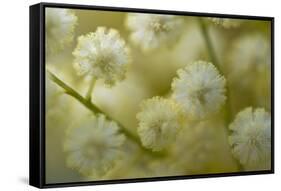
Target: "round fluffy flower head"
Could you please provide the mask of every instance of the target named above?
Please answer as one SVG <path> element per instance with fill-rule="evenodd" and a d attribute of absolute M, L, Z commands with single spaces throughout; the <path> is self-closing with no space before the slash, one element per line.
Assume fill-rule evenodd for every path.
<path fill-rule="evenodd" d="M 222 18 L 209 18 L 211 21 L 217 25 L 221 26 L 227 29 L 230 28 L 235 28 L 240 26 L 242 22 L 243 21 L 238 19 Z"/>
<path fill-rule="evenodd" d="M 207 117 L 211 114 L 218 111 L 224 103 L 226 99 L 225 94 L 225 79 L 219 72 L 212 63 L 210 63 L 203 61 L 198 61 L 188 65 L 183 69 L 178 70 L 178 77 L 173 81 L 172 86 L 173 93 L 172 97 L 181 105 L 183 109 L 191 118 L 196 119 L 203 119 Z"/>
<path fill-rule="evenodd" d="M 77 46 L 73 53 L 75 57 L 74 67 L 75 67 L 80 75 L 87 75 L 93 78 L 100 79 L 104 80 L 105 83 L 109 85 L 114 85 L 116 81 L 124 80 L 127 67 L 128 63 L 130 62 L 129 49 L 126 45 L 124 40 L 120 36 L 119 32 L 114 29 L 108 29 L 104 27 L 98 27 L 95 33 L 92 32 L 86 35 L 79 37 Z"/>
<path fill-rule="evenodd" d="M 232 134 L 229 137 L 229 141 L 232 148 L 233 154 L 240 162 L 246 170 L 264 170 L 270 168 L 271 140 L 271 119 L 270 114 L 263 109 L 259 108 L 254 110 L 250 107 L 245 109 L 238 113 L 234 121 L 230 124 L 229 128 L 232 130 Z"/>
<path fill-rule="evenodd" d="M 154 151 L 159 151 L 163 149 L 174 141 L 179 130 L 181 126 L 181 122 L 182 118 L 179 108 L 176 103 L 171 100 L 158 97 L 154 97 L 143 102 L 141 108 L 141 112 L 137 114 L 137 118 L 139 121 L 138 133 L 141 139 L 142 144 L 146 147 L 151 149 Z"/>
<path fill-rule="evenodd" d="M 99 117 L 92 116 L 83 121 L 80 126 L 73 127 L 68 130 L 64 146 L 64 149 L 67 153 L 67 165 L 71 168 L 78 170 L 82 174 L 86 176 L 97 176 L 99 177 L 103 175 L 114 166 L 116 160 L 120 157 L 122 152 L 121 147 L 125 139 L 124 135 L 119 133 L 119 129 L 116 123 L 112 121 L 107 120 L 103 115 L 97 116 Z"/>
<path fill-rule="evenodd" d="M 147 51 L 155 49 L 160 47 L 164 45 L 170 44 L 179 38 L 183 28 L 183 19 L 179 16 L 165 15 L 153 14 L 149 14 L 133 13 L 128 15 L 127 19 L 126 24 L 128 28 L 132 32 L 130 37 L 133 43 L 141 47 L 142 51 Z"/>
<path fill-rule="evenodd" d="M 47 52 L 52 53 L 57 51 L 61 49 L 67 44 L 73 40 L 73 35 L 75 26 L 77 23 L 77 18 L 73 13 L 72 11 L 68 9 L 56 8 L 47 8 L 46 11 L 46 21 L 45 25 L 46 29 L 46 44 Z"/>

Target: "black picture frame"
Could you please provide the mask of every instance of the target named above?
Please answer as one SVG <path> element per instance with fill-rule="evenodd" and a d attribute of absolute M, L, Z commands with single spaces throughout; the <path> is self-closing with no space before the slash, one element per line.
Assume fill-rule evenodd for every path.
<path fill-rule="evenodd" d="M 127 183 L 154 181 L 161 181 L 185 179 L 202 178 L 216 177 L 237 176 L 247 175 L 270 174 L 274 173 L 274 92 L 274 17 L 251 16 L 247 15 L 233 15 L 225 14 L 203 13 L 177 11 L 144 9 L 113 7 L 82 5 L 51 3 L 40 3 L 30 6 L 29 10 L 30 16 L 30 88 L 30 109 L 29 150 L 29 184 L 39 188 L 47 188 L 73 186 L 97 185 L 102 184 Z M 271 115 L 272 119 L 271 142 L 271 170 L 239 172 L 227 173 L 205 174 L 160 177 L 114 180 L 89 181 L 81 182 L 71 182 L 63 183 L 47 184 L 45 180 L 45 74 L 45 7 L 65 8 L 109 11 L 128 12 L 168 14 L 204 17 L 217 17 L 242 19 L 270 21 L 271 25 Z"/>

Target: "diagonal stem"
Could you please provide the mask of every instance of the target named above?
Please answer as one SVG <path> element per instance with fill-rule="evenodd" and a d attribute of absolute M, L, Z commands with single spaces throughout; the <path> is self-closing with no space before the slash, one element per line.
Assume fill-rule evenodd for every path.
<path fill-rule="evenodd" d="M 82 96 L 75 90 L 57 77 L 56 75 L 51 72 L 52 71 L 47 70 L 47 74 L 49 78 L 59 86 L 64 89 L 65 93 L 74 98 L 83 105 L 95 114 L 103 114 L 109 120 L 114 121 L 117 123 L 121 130 L 121 132 L 125 134 L 128 138 L 134 142 L 146 153 L 150 154 L 151 156 L 160 157 L 165 155 L 165 153 L 158 152 L 154 152 L 143 147 L 138 137 L 125 128 L 122 124 L 108 115 L 99 108 L 88 99 L 87 99 Z"/>

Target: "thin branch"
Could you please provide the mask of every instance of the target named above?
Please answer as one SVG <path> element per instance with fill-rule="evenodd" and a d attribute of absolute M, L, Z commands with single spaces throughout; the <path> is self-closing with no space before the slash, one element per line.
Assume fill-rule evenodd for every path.
<path fill-rule="evenodd" d="M 47 74 L 49 78 L 59 86 L 64 89 L 65 93 L 76 99 L 78 101 L 95 114 L 103 114 L 109 120 L 114 121 L 117 123 L 121 130 L 121 132 L 125 134 L 128 138 L 134 142 L 145 152 L 151 155 L 152 156 L 161 157 L 165 155 L 164 153 L 160 152 L 154 152 L 143 147 L 138 137 L 125 128 L 122 124 L 108 115 L 99 108 L 89 100 L 80 95 L 77 91 L 72 88 L 61 80 L 54 74 L 51 72 L 47 70 Z"/>
<path fill-rule="evenodd" d="M 211 40 L 206 24 L 202 18 L 198 18 L 201 31 L 205 42 L 207 47 L 210 58 L 212 62 L 218 69 L 222 74 L 222 70 L 221 70 L 219 62 L 216 56 L 214 48 L 212 44 Z"/>
<path fill-rule="evenodd" d="M 214 49 L 208 29 L 206 24 L 202 18 L 198 18 L 199 23 L 201 31 L 209 54 L 209 56 L 212 62 L 212 64 L 214 64 L 221 74 L 224 74 L 223 70 L 222 70 Z M 227 82 L 226 83 L 226 94 L 225 113 L 225 121 L 227 126 L 230 123 L 232 115 L 231 116 L 231 112 L 230 97 L 230 91 Z"/>

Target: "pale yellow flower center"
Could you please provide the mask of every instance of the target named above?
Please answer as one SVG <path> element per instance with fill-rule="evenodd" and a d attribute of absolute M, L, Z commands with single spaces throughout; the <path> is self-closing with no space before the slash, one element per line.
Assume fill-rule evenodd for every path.
<path fill-rule="evenodd" d="M 111 72 L 112 70 L 112 56 L 109 56 L 112 54 L 101 54 L 101 55 L 97 57 L 97 62 L 96 62 L 100 69 L 104 72 Z"/>

